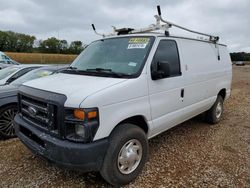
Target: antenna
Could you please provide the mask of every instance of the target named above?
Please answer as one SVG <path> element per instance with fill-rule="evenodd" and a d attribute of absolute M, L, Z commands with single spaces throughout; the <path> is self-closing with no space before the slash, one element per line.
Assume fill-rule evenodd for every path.
<path fill-rule="evenodd" d="M 92 27 L 95 33 L 100 36 L 104 37 L 104 34 L 101 34 L 97 32 L 94 24 L 92 24 Z"/>
<path fill-rule="evenodd" d="M 161 9 L 159 5 L 157 6 L 158 14 L 161 18 Z"/>
<path fill-rule="evenodd" d="M 94 31 L 96 31 L 95 26 L 96 25 L 92 24 L 92 27 Z"/>
<path fill-rule="evenodd" d="M 112 25 L 114 32 L 115 33 L 107 34 L 102 34 L 96 31 L 95 25 L 93 24 L 91 24 L 92 28 L 96 34 L 103 37 L 104 38 L 117 35 L 116 32 L 117 29 L 113 26 Z"/>

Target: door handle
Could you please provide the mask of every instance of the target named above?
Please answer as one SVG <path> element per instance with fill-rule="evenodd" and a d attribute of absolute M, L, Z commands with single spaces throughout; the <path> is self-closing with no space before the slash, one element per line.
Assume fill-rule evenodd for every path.
<path fill-rule="evenodd" d="M 181 89 L 181 98 L 184 98 L 184 89 Z"/>

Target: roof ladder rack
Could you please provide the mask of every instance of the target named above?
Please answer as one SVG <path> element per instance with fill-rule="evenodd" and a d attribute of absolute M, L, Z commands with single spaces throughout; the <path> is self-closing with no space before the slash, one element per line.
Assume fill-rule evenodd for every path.
<path fill-rule="evenodd" d="M 204 36 L 209 37 L 209 41 L 216 43 L 219 41 L 219 37 L 196 31 L 180 26 L 169 21 L 163 19 L 162 17 L 161 10 L 160 6 L 157 6 L 158 15 L 155 15 L 156 20 L 156 24 L 153 24 L 145 28 L 138 29 L 128 28 L 124 28 L 118 29 L 114 27 L 113 28 L 113 33 L 107 34 L 102 34 L 97 32 L 95 28 L 94 24 L 92 24 L 92 27 L 94 31 L 96 34 L 101 36 L 104 38 L 112 36 L 128 34 L 143 33 L 155 31 L 159 30 L 163 30 L 168 37 L 169 35 L 169 28 L 174 27 L 181 29 L 188 32 Z M 165 24 L 161 24 L 161 22 L 163 23 Z"/>
<path fill-rule="evenodd" d="M 218 36 L 214 36 L 204 33 L 199 32 L 192 30 L 189 29 L 178 25 L 168 21 L 164 20 L 161 15 L 161 10 L 160 6 L 157 6 L 158 14 L 159 17 L 162 22 L 168 24 L 170 28 L 171 27 L 174 26 L 174 27 L 184 30 L 188 32 L 194 33 L 199 35 L 203 35 L 204 36 L 209 37 L 209 40 L 214 42 L 218 42 L 219 41 L 219 37 Z"/>

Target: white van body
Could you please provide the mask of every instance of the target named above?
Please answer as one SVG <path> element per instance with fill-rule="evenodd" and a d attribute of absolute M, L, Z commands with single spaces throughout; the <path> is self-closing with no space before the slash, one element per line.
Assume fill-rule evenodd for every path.
<path fill-rule="evenodd" d="M 161 35 L 154 35 L 156 39 L 147 60 L 141 75 L 135 79 L 128 79 L 106 78 L 89 76 L 75 75 L 59 74 L 25 83 L 26 86 L 62 94 L 68 96 L 64 107 L 75 108 L 87 108 L 98 107 L 100 114 L 100 127 L 95 136 L 94 140 L 98 140 L 109 136 L 111 132 L 119 123 L 128 118 L 135 116 L 143 116 L 148 126 L 149 130 L 147 136 L 151 138 L 172 127 L 208 110 L 214 103 L 220 90 L 226 89 L 226 100 L 230 95 L 231 90 L 232 72 L 231 60 L 225 45 L 216 45 L 212 43 L 184 38 L 172 37 L 165 37 Z M 176 42 L 178 47 L 182 75 L 176 77 L 155 81 L 151 80 L 150 67 L 151 63 L 158 45 L 161 40 L 172 40 Z M 181 90 L 184 89 L 184 98 L 181 97 Z M 218 52 L 220 55 L 220 60 L 218 60 Z M 145 34 L 136 36 L 145 36 Z"/>
<path fill-rule="evenodd" d="M 24 144 L 35 153 L 58 165 L 86 171 L 100 171 L 105 180 L 114 185 L 124 185 L 134 180 L 141 171 L 146 162 L 148 153 L 148 139 L 153 137 L 199 114 L 205 112 L 208 122 L 215 123 L 219 121 L 223 111 L 223 101 L 229 98 L 231 92 L 232 72 L 232 64 L 226 46 L 218 44 L 213 41 L 204 41 L 179 37 L 167 36 L 160 34 L 148 33 L 150 34 L 136 34 L 117 36 L 93 42 L 73 63 L 70 68 L 61 73 L 47 77 L 27 82 L 19 89 L 19 112 L 15 117 L 15 132 Z M 121 74 L 121 70 L 132 71 L 138 67 L 138 72 L 134 74 Z M 114 66 L 115 73 L 109 66 Z M 137 62 L 144 62 L 138 66 Z M 97 65 L 104 65 L 100 69 Z M 90 66 L 96 66 L 95 70 Z M 133 56 L 134 60 L 129 60 Z"/>

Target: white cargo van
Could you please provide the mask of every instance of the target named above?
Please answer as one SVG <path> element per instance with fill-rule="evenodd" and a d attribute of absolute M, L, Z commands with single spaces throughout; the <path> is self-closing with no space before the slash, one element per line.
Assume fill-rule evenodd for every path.
<path fill-rule="evenodd" d="M 92 42 L 73 63 L 69 69 L 59 74 L 29 82 L 22 86 L 19 93 L 19 112 L 15 119 L 15 127 L 16 133 L 23 143 L 36 154 L 56 164 L 86 171 L 100 171 L 105 180 L 114 185 L 121 185 L 129 183 L 136 178 L 143 168 L 148 156 L 148 139 L 153 137 L 201 113 L 205 113 L 207 121 L 212 124 L 217 123 L 221 118 L 223 111 L 223 102 L 230 97 L 232 73 L 231 61 L 226 46 L 219 44 L 216 37 L 211 37 L 208 41 L 171 36 L 167 32 L 160 34 L 149 32 L 154 29 L 168 28 L 164 25 L 160 28 L 158 24 L 137 32 L 130 29 L 116 30 L 116 35 Z"/>

